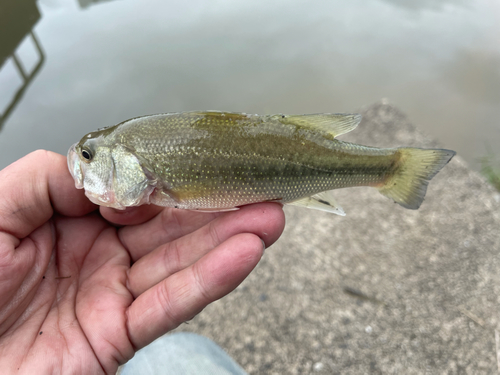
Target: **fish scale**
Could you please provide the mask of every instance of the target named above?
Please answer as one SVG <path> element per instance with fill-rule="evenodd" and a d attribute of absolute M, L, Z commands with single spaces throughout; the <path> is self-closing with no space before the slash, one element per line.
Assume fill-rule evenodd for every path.
<path fill-rule="evenodd" d="M 338 213 L 344 213 L 328 191 L 355 186 L 372 186 L 404 207 L 416 209 L 422 203 L 429 180 L 455 155 L 451 150 L 404 148 L 376 148 L 339 141 L 336 137 L 354 129 L 362 118 L 357 114 L 275 115 L 264 116 L 225 112 L 207 111 L 151 115 L 132 119 L 111 127 L 87 134 L 68 152 L 68 164 L 77 186 L 84 188 L 88 197 L 95 203 L 121 209 L 146 203 L 185 209 L 228 210 L 247 204 L 265 201 L 278 201 Z"/>

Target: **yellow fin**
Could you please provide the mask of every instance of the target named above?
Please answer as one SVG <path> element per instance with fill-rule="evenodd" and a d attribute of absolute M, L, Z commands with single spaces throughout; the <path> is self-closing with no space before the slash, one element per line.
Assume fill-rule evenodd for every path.
<path fill-rule="evenodd" d="M 344 211 L 340 205 L 336 201 L 333 197 L 330 191 L 326 191 L 312 196 L 304 198 L 291 202 L 287 202 L 287 204 L 299 206 L 319 210 L 336 214 L 342 216 L 346 215 Z"/>
<path fill-rule="evenodd" d="M 212 208 L 214 209 L 209 208 L 195 209 L 191 209 L 191 211 L 194 211 L 206 213 L 211 213 L 222 212 L 235 211 L 241 209 L 238 207 L 235 207 L 231 208 Z"/>
<path fill-rule="evenodd" d="M 379 188 L 380 193 L 392 199 L 397 203 L 406 208 L 413 209 L 418 209 L 424 199 L 429 182 L 451 159 L 455 155 L 455 151 L 442 149 L 399 148 L 398 150 L 401 154 L 398 170 L 392 175 L 383 186 Z"/>
<path fill-rule="evenodd" d="M 356 128 L 360 122 L 362 117 L 360 114 L 310 114 L 308 115 L 276 115 L 275 118 L 279 119 L 280 122 L 297 125 L 303 128 L 314 130 L 321 130 L 330 134 L 335 138 L 335 137 L 349 132 Z"/>
<path fill-rule="evenodd" d="M 228 112 L 212 110 L 207 110 L 209 111 L 197 112 L 191 112 L 192 114 L 196 114 L 205 117 L 214 117 L 220 119 L 225 119 L 237 121 L 238 120 L 247 120 L 249 116 L 248 114 L 244 113 L 232 112 Z"/>

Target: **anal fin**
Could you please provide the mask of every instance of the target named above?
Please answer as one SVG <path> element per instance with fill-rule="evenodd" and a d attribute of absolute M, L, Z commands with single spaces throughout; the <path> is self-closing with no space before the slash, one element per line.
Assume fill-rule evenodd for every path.
<path fill-rule="evenodd" d="M 342 216 L 346 215 L 344 211 L 340 205 L 336 201 L 332 195 L 330 191 L 319 193 L 310 197 L 303 198 L 292 202 L 288 202 L 287 204 L 309 208 L 328 212 L 336 214 Z"/>

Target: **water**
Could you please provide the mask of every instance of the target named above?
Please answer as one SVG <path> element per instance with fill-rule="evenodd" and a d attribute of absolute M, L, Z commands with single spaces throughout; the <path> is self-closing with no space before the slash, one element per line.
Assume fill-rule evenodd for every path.
<path fill-rule="evenodd" d="M 454 149 L 477 169 L 477 158 L 486 154 L 487 147 L 498 153 L 500 142 L 500 3 L 496 1 L 425 0 L 277 1 L 195 1 L 134 0 L 120 1 L 4 0 L 0 6 L 0 112 L 4 116 L 0 137 L 0 168 L 36 149 L 43 148 L 63 153 L 86 132 L 143 114 L 212 109 L 258 113 L 352 112 L 386 97 L 403 110 L 418 127 L 439 140 L 444 147 Z"/>

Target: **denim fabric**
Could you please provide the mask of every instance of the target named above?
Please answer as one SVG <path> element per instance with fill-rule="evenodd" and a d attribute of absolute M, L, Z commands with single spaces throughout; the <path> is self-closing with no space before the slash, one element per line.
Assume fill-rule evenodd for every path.
<path fill-rule="evenodd" d="M 152 375 L 167 374 L 196 375 L 200 374 L 215 375 L 246 375 L 247 373 L 220 347 L 208 338 L 192 333 L 176 333 L 163 336 L 144 348 L 137 352 L 135 356 L 121 368 L 120 375 Z"/>

